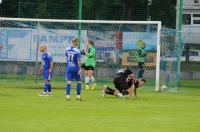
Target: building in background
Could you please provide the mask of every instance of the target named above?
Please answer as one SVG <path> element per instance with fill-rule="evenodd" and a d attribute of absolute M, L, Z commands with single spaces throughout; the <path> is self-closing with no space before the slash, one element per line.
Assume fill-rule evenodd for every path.
<path fill-rule="evenodd" d="M 185 44 L 185 51 L 183 52 L 183 56 L 185 56 L 187 62 L 190 61 L 200 61 L 200 53 L 199 55 L 200 47 L 200 0 L 183 0 L 183 13 L 182 19 L 183 17 L 182 24 L 183 35 L 182 33 L 183 41 L 184 46 Z"/>

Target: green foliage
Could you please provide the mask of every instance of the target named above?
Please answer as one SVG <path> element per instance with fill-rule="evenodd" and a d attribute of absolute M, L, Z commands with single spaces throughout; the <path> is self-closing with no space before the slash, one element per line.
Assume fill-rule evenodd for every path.
<path fill-rule="evenodd" d="M 83 4 L 82 19 L 101 20 L 147 20 L 147 16 L 150 14 L 152 16 L 152 20 L 161 20 L 165 26 L 170 27 L 175 27 L 175 23 L 176 9 L 175 11 L 176 0 L 153 0 L 153 4 L 147 9 L 147 0 L 83 0 Z M 17 0 L 19 1 L 13 0 L 4 0 L 0 6 L 0 16 L 5 17 L 15 17 L 38 18 L 42 18 L 63 19 L 78 19 L 79 0 Z"/>
<path fill-rule="evenodd" d="M 175 28 L 176 16 L 176 8 L 175 10 L 176 4 L 176 0 L 153 0 L 150 12 L 151 12 L 152 20 L 157 20 L 162 21 L 162 24 L 167 27 L 174 28 Z"/>

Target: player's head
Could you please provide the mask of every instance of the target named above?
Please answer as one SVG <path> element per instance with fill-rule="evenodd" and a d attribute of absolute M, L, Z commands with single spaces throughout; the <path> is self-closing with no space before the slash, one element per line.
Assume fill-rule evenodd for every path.
<path fill-rule="evenodd" d="M 86 44 L 87 48 L 94 46 L 94 41 L 90 39 L 87 41 L 87 46 Z"/>
<path fill-rule="evenodd" d="M 72 41 L 72 45 L 73 47 L 77 47 L 78 43 L 78 38 L 74 38 Z"/>
<path fill-rule="evenodd" d="M 43 52 L 47 50 L 47 45 L 43 44 L 41 44 L 40 47 L 40 52 Z"/>
<path fill-rule="evenodd" d="M 145 48 L 146 46 L 146 42 L 145 44 L 144 40 L 138 40 L 137 43 L 138 46 L 142 48 Z"/>

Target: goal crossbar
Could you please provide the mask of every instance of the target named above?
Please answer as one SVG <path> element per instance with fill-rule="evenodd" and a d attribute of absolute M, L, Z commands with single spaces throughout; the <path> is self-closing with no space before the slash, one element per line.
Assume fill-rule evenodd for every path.
<path fill-rule="evenodd" d="M 60 22 L 67 23 L 71 22 L 69 23 L 95 23 L 110 24 L 154 24 L 161 25 L 161 21 L 118 21 L 102 20 L 72 20 L 66 19 L 68 20 L 64 19 L 40 19 L 24 18 L 12 18 L 4 17 L 0 17 L 1 22 L 2 20 L 15 21 L 30 22 L 30 21 L 33 22 L 53 22 L 57 23 L 55 22 L 59 23 Z"/>

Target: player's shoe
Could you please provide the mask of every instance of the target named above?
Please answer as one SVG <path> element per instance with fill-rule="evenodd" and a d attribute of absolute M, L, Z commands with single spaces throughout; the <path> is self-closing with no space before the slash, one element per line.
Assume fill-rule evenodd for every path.
<path fill-rule="evenodd" d="M 91 88 L 93 91 L 96 87 L 96 83 L 93 83 L 93 84 Z"/>
<path fill-rule="evenodd" d="M 68 96 L 66 96 L 66 100 L 69 101 L 70 101 L 70 97 Z"/>
<path fill-rule="evenodd" d="M 88 84 L 87 86 L 86 84 L 86 88 L 84 89 L 89 90 L 90 89 Z"/>
<path fill-rule="evenodd" d="M 51 91 L 50 93 L 49 91 L 48 96 L 53 96 Z"/>
<path fill-rule="evenodd" d="M 117 97 L 120 99 L 125 99 L 122 93 L 117 93 Z"/>
<path fill-rule="evenodd" d="M 46 96 L 48 95 L 44 92 L 43 92 L 39 94 L 37 95 L 39 96 Z"/>
<path fill-rule="evenodd" d="M 106 95 L 106 91 L 105 93 L 107 86 L 105 84 L 102 91 L 102 97 L 105 97 Z"/>

